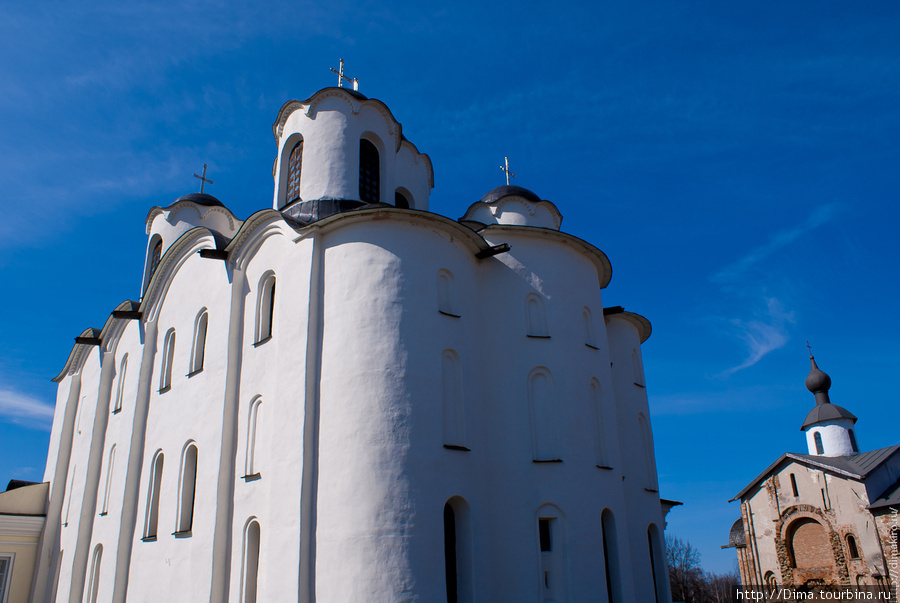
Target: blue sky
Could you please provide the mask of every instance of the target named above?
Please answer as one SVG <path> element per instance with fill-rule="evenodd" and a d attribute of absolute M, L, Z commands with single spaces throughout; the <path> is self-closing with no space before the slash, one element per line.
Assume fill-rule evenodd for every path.
<path fill-rule="evenodd" d="M 102 323 L 118 302 L 139 296 L 147 211 L 198 188 L 192 175 L 208 163 L 213 193 L 241 218 L 272 204 L 273 123 L 282 104 L 336 83 L 330 70 L 341 56 L 366 95 L 383 100 L 403 124 L 404 134 L 432 159 L 436 174 L 430 209 L 455 218 L 504 178 L 498 167 L 508 155 L 517 183 L 554 202 L 564 215 L 563 228 L 606 251 L 615 271 L 603 302 L 645 314 L 655 327 L 644 353 L 662 495 L 686 503 L 669 514 L 669 530 L 699 547 L 708 570 L 731 570 L 734 552 L 719 549 L 740 509 L 727 501 L 783 451 L 806 451 L 799 426 L 814 399 L 802 386 L 809 367 L 804 341 L 810 340 L 820 366 L 833 377 L 832 399 L 857 414 L 860 446 L 866 450 L 897 443 L 898 293 L 896 236 L 900 137 L 900 4 L 893 2 L 530 2 L 380 3 L 358 2 L 62 2 L 0 2 L 0 315 L 0 479 L 41 479 L 56 388 L 49 380 L 62 368 L 77 333 Z"/>

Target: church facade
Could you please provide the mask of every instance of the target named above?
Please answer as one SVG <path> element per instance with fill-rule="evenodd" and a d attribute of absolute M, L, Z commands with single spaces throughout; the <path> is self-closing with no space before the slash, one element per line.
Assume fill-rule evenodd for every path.
<path fill-rule="evenodd" d="M 556 206 L 521 187 L 505 186 L 492 190 L 456 221 L 428 211 L 433 175 L 430 159 L 404 137 L 401 127 L 384 103 L 343 88 L 325 88 L 306 100 L 285 103 L 273 128 L 278 147 L 273 204 L 241 221 L 211 194 L 192 194 L 148 213 L 147 248 L 140 300 L 120 303 L 102 328 L 83 331 L 56 380 L 59 387 L 45 479 L 50 485 L 46 523 L 40 542 L 31 601 L 263 601 L 340 602 L 669 601 L 661 509 L 641 354 L 651 324 L 639 314 L 602 306 L 601 291 L 611 280 L 611 264 L 602 250 L 559 229 L 562 217 Z"/>
<path fill-rule="evenodd" d="M 743 585 L 761 587 L 779 585 L 815 588 L 821 586 L 865 586 L 887 591 L 900 583 L 900 518 L 900 445 L 860 453 L 855 430 L 856 417 L 846 409 L 830 402 L 831 378 L 819 369 L 811 356 L 811 370 L 805 384 L 815 397 L 815 404 L 800 427 L 806 436 L 808 454 L 785 453 L 733 498 L 741 502 L 741 516 L 732 526 L 727 547 L 735 547 Z"/>

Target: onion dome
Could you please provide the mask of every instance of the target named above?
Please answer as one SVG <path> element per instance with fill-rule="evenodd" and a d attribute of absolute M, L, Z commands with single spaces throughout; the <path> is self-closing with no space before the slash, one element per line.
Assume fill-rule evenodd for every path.
<path fill-rule="evenodd" d="M 831 378 L 817 366 L 813 356 L 811 354 L 811 370 L 805 381 L 806 388 L 814 394 L 816 404 L 809 412 L 801 427 L 802 432 L 816 423 L 840 419 L 848 419 L 854 424 L 858 418 L 842 407 L 831 403 L 828 392 L 831 386 Z"/>

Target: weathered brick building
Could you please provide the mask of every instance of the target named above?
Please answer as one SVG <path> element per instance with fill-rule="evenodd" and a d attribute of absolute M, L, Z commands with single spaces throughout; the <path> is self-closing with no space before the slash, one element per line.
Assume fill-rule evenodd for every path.
<path fill-rule="evenodd" d="M 784 453 L 731 500 L 741 500 L 741 517 L 732 525 L 727 546 L 736 549 L 742 582 L 746 586 L 788 585 L 801 586 L 834 585 L 868 585 L 886 587 L 900 583 L 900 515 L 900 445 L 860 453 L 854 428 L 857 418 L 847 410 L 829 401 L 830 377 L 819 369 L 811 356 L 811 370 L 805 385 L 815 396 L 816 403 L 800 428 L 807 435 L 808 454 Z"/>

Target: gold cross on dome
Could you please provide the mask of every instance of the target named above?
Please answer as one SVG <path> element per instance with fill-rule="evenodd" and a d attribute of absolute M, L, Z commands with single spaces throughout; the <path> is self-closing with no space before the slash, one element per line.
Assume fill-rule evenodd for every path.
<path fill-rule="evenodd" d="M 516 177 L 510 170 L 509 166 L 508 157 L 505 157 L 505 166 L 500 166 L 500 169 L 505 172 L 506 176 L 506 184 L 509 185 L 510 183 L 510 177 Z"/>
<path fill-rule="evenodd" d="M 334 68 L 330 68 L 331 71 L 339 76 L 338 83 L 338 87 L 342 87 L 345 79 L 348 82 L 352 83 L 354 91 L 358 91 L 359 82 L 357 78 L 350 78 L 344 75 L 344 62 L 342 58 L 339 61 L 339 70 L 335 70 Z"/>
<path fill-rule="evenodd" d="M 193 174 L 194 177 L 201 180 L 201 186 L 200 193 L 203 194 L 204 190 L 205 183 L 214 184 L 214 181 L 206 178 L 207 164 L 203 164 L 203 173 L 201 177 L 201 175 Z"/>

